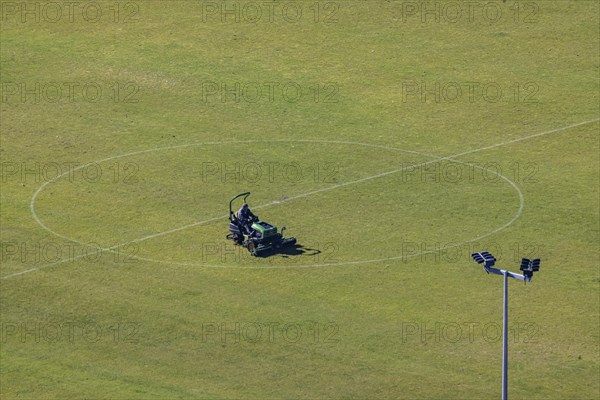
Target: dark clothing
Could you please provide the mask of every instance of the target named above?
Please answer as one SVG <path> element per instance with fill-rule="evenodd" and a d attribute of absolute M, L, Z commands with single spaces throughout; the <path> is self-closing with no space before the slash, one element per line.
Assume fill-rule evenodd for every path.
<path fill-rule="evenodd" d="M 255 217 L 255 216 L 248 207 L 244 208 L 245 207 L 241 207 L 237 214 L 238 219 L 245 222 L 246 221 L 251 219 Z"/>
<path fill-rule="evenodd" d="M 253 221 L 256 217 L 256 215 L 251 212 L 251 210 L 247 207 L 242 206 L 239 210 L 237 214 L 237 217 L 242 226 L 245 231 L 245 233 L 249 235 L 253 232 L 251 226 Z"/>

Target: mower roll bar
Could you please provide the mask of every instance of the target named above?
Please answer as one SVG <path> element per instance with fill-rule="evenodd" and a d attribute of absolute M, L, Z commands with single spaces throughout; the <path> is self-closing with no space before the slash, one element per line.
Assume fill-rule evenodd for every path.
<path fill-rule="evenodd" d="M 229 218 L 230 222 L 233 222 L 233 217 L 234 213 L 232 209 L 232 202 L 238 198 L 243 196 L 243 200 L 245 204 L 246 202 L 247 197 L 252 193 L 248 192 L 245 192 L 240 194 L 239 194 L 232 198 L 229 203 Z"/>

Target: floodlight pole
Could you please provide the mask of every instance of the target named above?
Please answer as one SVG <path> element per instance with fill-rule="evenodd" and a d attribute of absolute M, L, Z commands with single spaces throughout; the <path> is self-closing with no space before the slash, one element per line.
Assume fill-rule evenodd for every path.
<path fill-rule="evenodd" d="M 530 279 L 524 275 L 514 273 L 507 270 L 499 269 L 492 267 L 484 267 L 484 270 L 489 273 L 492 273 L 503 276 L 503 341 L 502 364 L 502 400 L 507 400 L 508 386 L 508 277 L 526 282 L 528 282 Z"/>
<path fill-rule="evenodd" d="M 502 370 L 502 400 L 507 400 L 508 382 L 508 272 L 503 270 L 503 277 L 504 283 L 503 292 L 503 347 Z"/>
<path fill-rule="evenodd" d="M 502 400 L 507 400 L 508 384 L 508 277 L 525 282 L 530 282 L 534 272 L 539 271 L 540 260 L 539 258 L 532 260 L 525 258 L 522 259 L 520 269 L 524 274 L 518 274 L 505 270 L 494 268 L 496 257 L 486 251 L 471 254 L 472 258 L 479 264 L 483 264 L 484 270 L 487 274 L 491 273 L 503 276 L 503 344 L 502 367 Z"/>

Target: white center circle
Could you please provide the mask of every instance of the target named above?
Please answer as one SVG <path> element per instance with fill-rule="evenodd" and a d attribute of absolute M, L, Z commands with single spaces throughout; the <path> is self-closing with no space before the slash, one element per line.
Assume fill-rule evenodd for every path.
<path fill-rule="evenodd" d="M 320 140 L 284 140 L 219 141 L 193 143 L 174 146 L 161 147 L 122 154 L 106 158 L 82 165 L 70 171 L 72 173 L 78 170 L 110 161 L 135 156 L 142 154 L 205 146 L 252 144 L 294 143 L 313 144 L 358 146 L 395 151 L 429 158 L 431 160 L 415 165 L 424 165 L 443 161 L 472 166 L 472 168 L 483 169 L 482 167 L 444 157 L 439 157 L 425 153 L 401 149 L 382 145 L 344 141 Z M 301 265 L 272 265 L 268 266 L 216 265 L 205 263 L 155 259 L 133 255 L 132 257 L 141 260 L 150 262 L 174 265 L 227 268 L 297 268 L 320 267 L 362 264 L 381 262 L 417 257 L 421 255 L 435 252 L 437 250 L 429 250 L 407 255 L 403 254 L 387 257 L 336 262 L 316 263 Z M 517 193 L 519 201 L 518 209 L 509 221 L 488 231 L 468 240 L 458 242 L 446 248 L 456 247 L 476 241 L 495 234 L 513 224 L 519 217 L 524 207 L 524 198 L 522 193 L 515 183 L 497 171 L 485 171 L 494 174 L 510 186 Z M 53 230 L 44 223 L 36 213 L 36 202 L 38 197 L 44 190 L 64 177 L 66 172 L 46 182 L 38 188 L 31 200 L 30 206 L 33 218 L 42 228 L 59 237 L 88 247 L 89 244 Z M 343 187 L 394 174 L 401 171 L 403 168 L 384 172 L 354 181 L 336 184 L 331 187 L 312 191 L 288 198 L 285 202 L 338 188 Z M 109 252 L 115 252 L 119 249 L 132 243 L 137 243 L 199 225 L 208 221 L 200 221 L 184 226 L 150 235 L 102 249 Z M 210 221 L 221 220 L 226 220 L 226 217 L 213 217 Z M 282 202 L 274 202 L 271 204 L 263 205 L 263 207 L 280 204 Z"/>

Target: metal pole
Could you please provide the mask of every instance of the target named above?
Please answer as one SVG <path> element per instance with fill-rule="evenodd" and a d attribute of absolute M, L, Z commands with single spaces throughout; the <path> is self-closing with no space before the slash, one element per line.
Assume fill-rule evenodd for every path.
<path fill-rule="evenodd" d="M 502 400 L 507 400 L 508 380 L 508 271 L 504 271 L 503 305 L 503 347 L 502 370 Z"/>

